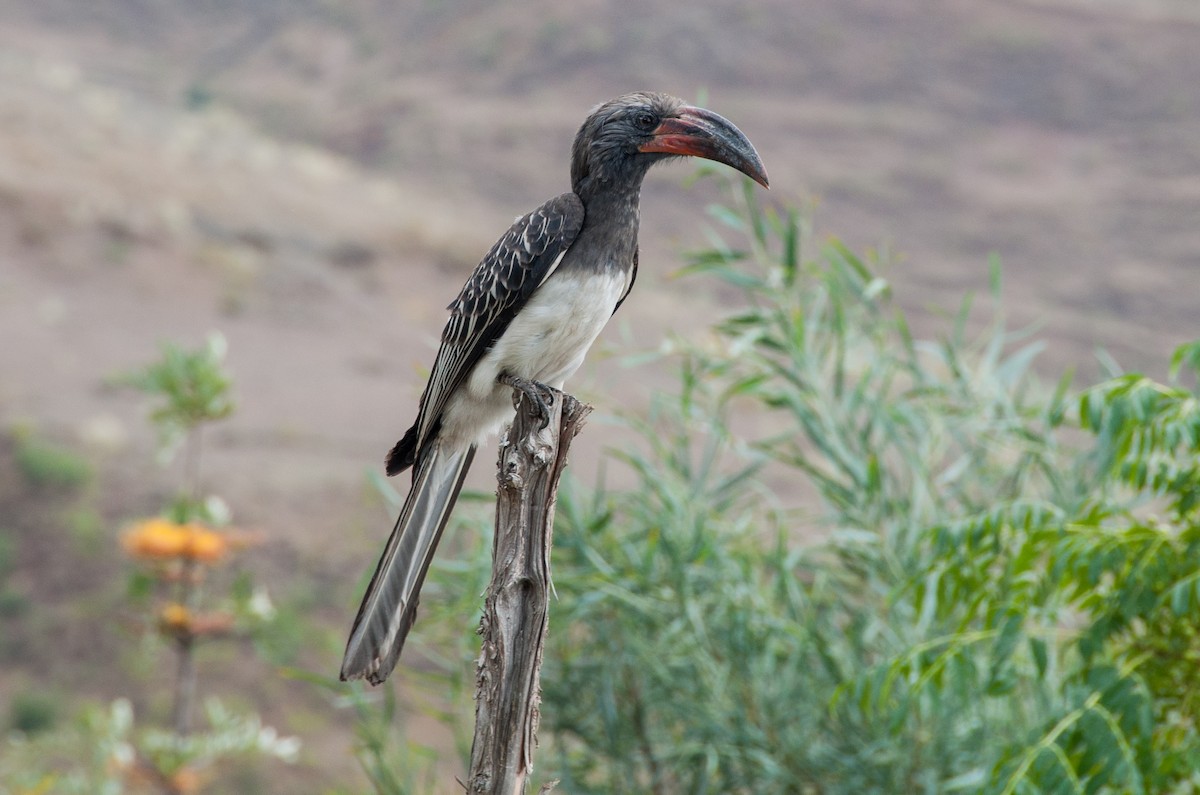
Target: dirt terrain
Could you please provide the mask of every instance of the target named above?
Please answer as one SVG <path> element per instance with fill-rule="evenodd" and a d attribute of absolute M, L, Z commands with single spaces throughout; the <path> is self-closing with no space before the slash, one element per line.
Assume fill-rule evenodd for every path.
<path fill-rule="evenodd" d="M 986 290 L 989 255 L 1004 262 L 1004 298 L 1012 326 L 1037 323 L 1048 347 L 1040 368 L 1052 377 L 1070 363 L 1092 377 L 1091 350 L 1102 345 L 1124 366 L 1163 375 L 1170 351 L 1200 331 L 1200 12 L 1191 0 L 1031 0 L 1016 2 L 822 0 L 679 4 L 649 0 L 618 12 L 608 3 L 299 1 L 0 1 L 0 428 L 23 427 L 81 452 L 99 473 L 86 499 L 112 540 L 123 521 L 156 509 L 180 473 L 155 466 L 141 398 L 111 386 L 112 376 L 150 361 L 162 340 L 197 346 L 214 329 L 225 335 L 237 387 L 238 413 L 214 435 L 206 460 L 206 484 L 268 541 L 248 562 L 281 599 L 300 602 L 331 639 L 303 659 L 335 669 L 339 628 L 349 620 L 361 575 L 373 562 L 389 520 L 363 477 L 410 422 L 448 302 L 478 258 L 515 216 L 568 187 L 566 158 L 573 132 L 592 104 L 644 86 L 698 100 L 734 120 L 756 144 L 772 178 L 770 201 L 813 208 L 818 232 L 879 253 L 900 299 L 926 331 L 969 290 Z M 652 173 L 643 200 L 642 267 L 637 289 L 572 387 L 602 413 L 643 405 L 649 391 L 670 381 L 653 368 L 624 367 L 619 357 L 656 347 L 667 332 L 694 333 L 724 309 L 722 293 L 704 279 L 671 280 L 680 252 L 705 244 L 705 205 L 723 199 L 715 183 L 684 184 L 692 168 L 678 163 Z M 111 545 L 83 554 L 64 539 L 51 494 L 23 489 L 11 465 L 0 467 L 2 529 L 21 537 L 16 586 L 43 611 L 44 629 L 72 634 L 80 659 L 62 658 L 42 634 L 29 639 L 27 654 L 0 663 L 0 691 L 45 685 L 109 700 L 131 686 L 128 675 L 109 671 L 122 651 L 78 626 L 80 599 L 119 603 L 120 558 Z M 308 761 L 280 782 L 356 783 L 346 719 L 326 720 L 321 698 L 298 685 L 273 684 L 251 701 L 282 729 L 304 737 Z M 577 473 L 586 479 L 602 444 L 584 437 L 576 447 Z M 471 484 L 487 490 L 490 475 L 480 465 Z"/>

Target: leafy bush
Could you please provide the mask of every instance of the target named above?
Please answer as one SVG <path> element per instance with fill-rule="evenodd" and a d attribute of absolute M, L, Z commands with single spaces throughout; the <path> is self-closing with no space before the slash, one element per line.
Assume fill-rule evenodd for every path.
<path fill-rule="evenodd" d="M 667 348 L 680 377 L 678 392 L 656 396 L 647 414 L 626 418 L 637 442 L 612 454 L 636 475 L 637 486 L 624 492 L 565 483 L 557 516 L 551 629 L 545 656 L 539 773 L 573 793 L 1200 793 L 1200 636 L 1193 617 L 1200 608 L 1200 398 L 1195 389 L 1200 342 L 1179 349 L 1168 384 L 1123 374 L 1072 395 L 1069 375 L 1048 387 L 1030 372 L 1041 345 L 1005 328 L 995 266 L 990 313 L 967 298 L 940 336 L 917 339 L 877 268 L 834 240 L 817 247 L 799 213 L 762 210 L 747 190 L 738 209 L 714 208 L 714 217 L 741 241 L 735 248 L 716 236 L 708 249 L 691 255 L 687 273 L 705 272 L 738 291 L 740 308 L 700 341 L 674 340 Z M 435 566 L 431 591 L 463 594 L 462 581 L 483 582 L 491 542 L 481 536 L 456 563 Z M 459 641 L 438 669 L 466 666 L 472 645 Z M 417 633 L 446 628 L 427 614 Z"/>
<path fill-rule="evenodd" d="M 929 536 L 930 571 L 939 575 L 939 611 L 963 625 L 972 624 L 1002 635 L 1006 651 L 1027 644 L 1038 660 L 1051 637 L 1060 655 L 1062 674 L 1054 712 L 1033 733 L 1003 753 L 993 789 L 1002 792 L 1196 792 L 1200 786 L 1200 642 L 1194 621 L 1200 598 L 1200 395 L 1178 384 L 1185 366 L 1194 378 L 1200 342 L 1180 347 L 1172 365 L 1172 384 L 1161 384 L 1139 375 L 1121 375 L 1083 392 L 1078 404 L 1078 424 L 1096 438 L 1084 458 L 1087 488 L 1080 501 L 1043 514 L 1033 523 L 1019 521 L 1010 506 L 932 530 Z M 986 576 L 995 583 L 987 601 L 974 604 L 960 599 Z M 994 654 L 993 666 L 1009 667 L 1003 655 Z"/>
<path fill-rule="evenodd" d="M 91 705 L 69 727 L 28 738 L 17 735 L 6 738 L 5 753 L 0 756 L 0 793 L 52 793 L 67 795 L 120 795 L 127 792 L 197 793 L 207 780 L 188 765 L 210 765 L 236 757 L 251 758 L 274 757 L 293 761 L 299 750 L 294 738 L 280 737 L 272 728 L 263 726 L 256 715 L 239 716 L 228 711 L 214 698 L 204 704 L 209 730 L 184 738 L 162 730 L 137 728 L 131 702 L 120 698 L 107 705 Z M 148 761 L 151 757 L 159 764 L 172 759 L 179 768 L 169 777 Z"/>
<path fill-rule="evenodd" d="M 761 211 L 747 192 L 743 213 L 715 212 L 747 241 L 740 251 L 719 242 L 692 257 L 690 270 L 712 273 L 741 291 L 746 308 L 721 322 L 706 345 L 680 343 L 680 394 L 659 397 L 648 418 L 630 420 L 642 437 L 641 449 L 617 454 L 637 472 L 639 487 L 630 493 L 568 491 L 560 508 L 554 572 L 559 596 L 544 675 L 544 725 L 552 740 L 554 772 L 570 792 L 1194 792 L 1200 780 L 1197 730 L 1200 640 L 1191 617 L 1200 605 L 1200 400 L 1192 390 L 1123 375 L 1068 398 L 1068 379 L 1046 389 L 1028 372 L 1040 346 L 1005 330 L 998 302 L 983 333 L 968 337 L 969 298 L 942 339 L 914 340 L 882 277 L 835 240 L 807 259 L 809 241 L 799 217 Z M 764 413 L 766 432 L 745 439 L 729 428 L 746 409 Z M 1179 350 L 1172 377 L 1200 362 L 1200 343 Z M 781 507 L 801 493 L 809 510 Z"/>
<path fill-rule="evenodd" d="M 9 729 L 28 735 L 37 734 L 53 727 L 57 719 L 59 709 L 56 701 L 48 695 L 35 692 L 21 692 L 14 694 L 9 705 Z"/>
<path fill-rule="evenodd" d="M 85 460 L 72 451 L 35 437 L 28 428 L 18 428 L 13 432 L 14 450 L 14 461 L 22 475 L 31 486 L 39 487 L 69 489 L 77 488 L 85 484 L 91 476 L 91 468 Z"/>
<path fill-rule="evenodd" d="M 692 256 L 689 270 L 712 273 L 742 292 L 744 309 L 721 322 L 705 346 L 680 343 L 681 392 L 657 399 L 648 419 L 630 421 L 644 439 L 644 450 L 619 454 L 639 475 L 634 493 L 564 496 L 556 539 L 555 578 L 560 597 L 543 684 L 559 774 L 572 792 L 927 792 L 976 788 L 995 759 L 979 750 L 1017 740 L 1046 713 L 1035 689 L 1022 692 L 1027 708 L 1007 711 L 993 696 L 1003 687 L 987 668 L 949 672 L 924 699 L 880 705 L 870 700 L 871 672 L 909 652 L 930 653 L 953 625 L 909 585 L 909 574 L 921 569 L 925 529 L 948 518 L 969 516 L 1000 499 L 1057 500 L 1070 490 L 1051 426 L 1062 410 L 1062 395 L 1038 396 L 1027 374 L 1037 346 L 1016 349 L 998 320 L 979 341 L 966 339 L 967 303 L 946 340 L 934 343 L 914 340 L 883 279 L 835 240 L 810 261 L 802 256 L 809 241 L 799 215 L 777 216 L 749 204 L 742 215 L 718 208 L 717 219 L 748 237 L 745 251 L 721 243 Z M 764 434 L 747 440 L 730 431 L 733 419 L 749 410 L 763 416 Z M 784 508 L 802 494 L 808 510 Z M 766 482 L 785 484 L 772 495 Z"/>

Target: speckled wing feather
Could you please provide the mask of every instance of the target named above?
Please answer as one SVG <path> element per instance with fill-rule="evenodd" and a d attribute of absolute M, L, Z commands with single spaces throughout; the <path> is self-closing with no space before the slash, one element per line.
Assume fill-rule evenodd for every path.
<path fill-rule="evenodd" d="M 581 229 L 584 217 L 583 203 L 575 193 L 566 193 L 547 202 L 532 212 L 518 219 L 482 260 L 455 300 L 448 306 L 450 317 L 443 331 L 441 344 L 422 399 L 416 425 L 389 455 L 388 470 L 391 475 L 413 463 L 433 437 L 446 402 L 467 376 L 474 365 L 504 332 L 532 294 L 554 270 Z"/>

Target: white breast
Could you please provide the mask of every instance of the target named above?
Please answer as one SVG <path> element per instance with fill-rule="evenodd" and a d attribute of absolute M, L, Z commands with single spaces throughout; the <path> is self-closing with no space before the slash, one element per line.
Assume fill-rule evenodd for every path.
<path fill-rule="evenodd" d="M 476 440 L 495 431 L 512 414 L 511 389 L 496 383 L 499 374 L 506 373 L 561 389 L 566 381 L 581 365 L 587 352 L 610 318 L 618 302 L 628 289 L 628 275 L 618 270 L 580 272 L 572 270 L 554 272 L 535 292 L 493 347 L 477 364 L 467 382 L 449 402 L 443 415 L 442 434 Z"/>
<path fill-rule="evenodd" d="M 556 273 L 539 288 L 514 320 L 493 350 L 498 372 L 507 372 L 558 388 L 579 368 L 587 352 L 608 321 L 627 286 L 627 279 L 618 271 L 580 273 L 569 271 Z"/>

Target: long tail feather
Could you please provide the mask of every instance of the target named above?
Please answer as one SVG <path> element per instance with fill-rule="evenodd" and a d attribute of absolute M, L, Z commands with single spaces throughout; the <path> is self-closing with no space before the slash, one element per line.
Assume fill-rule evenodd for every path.
<path fill-rule="evenodd" d="M 421 586 L 474 454 L 476 448 L 446 449 L 436 444 L 424 453 L 411 489 L 365 594 L 350 634 L 339 677 L 345 681 L 364 677 L 374 685 L 383 682 L 394 668 L 415 617 Z"/>

